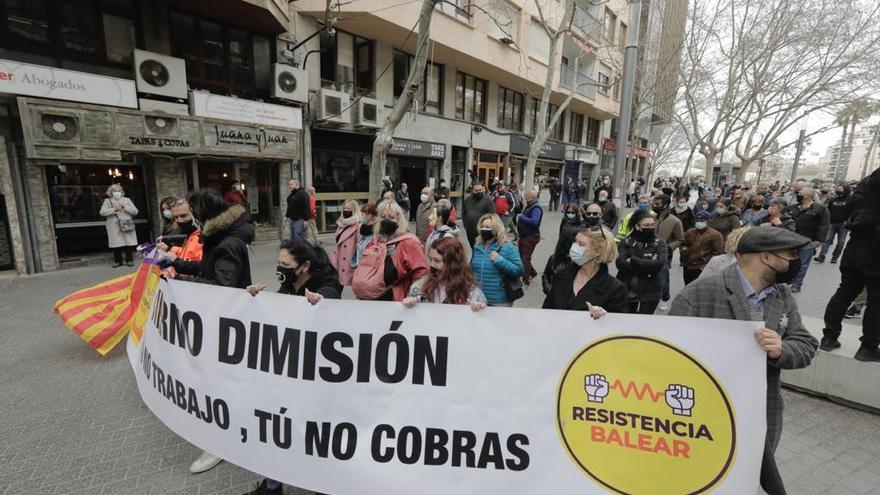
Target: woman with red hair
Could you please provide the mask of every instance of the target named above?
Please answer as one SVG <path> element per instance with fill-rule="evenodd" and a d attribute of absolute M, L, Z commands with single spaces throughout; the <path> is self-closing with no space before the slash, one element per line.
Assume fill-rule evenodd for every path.
<path fill-rule="evenodd" d="M 455 238 L 443 238 L 434 242 L 429 251 L 428 262 L 430 274 L 416 281 L 410 289 L 408 296 L 401 301 L 407 307 L 412 307 L 421 302 L 448 304 L 470 305 L 473 311 L 478 311 L 486 307 L 486 298 L 477 285 L 472 271 L 467 260 L 462 246 L 459 240 Z"/>

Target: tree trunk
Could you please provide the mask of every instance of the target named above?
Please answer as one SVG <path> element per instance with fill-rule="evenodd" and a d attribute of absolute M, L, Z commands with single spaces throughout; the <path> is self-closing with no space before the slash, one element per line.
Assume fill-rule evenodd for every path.
<path fill-rule="evenodd" d="M 696 152 L 696 145 L 692 146 L 687 159 L 685 168 L 681 176 L 680 183 L 685 183 L 688 179 L 689 172 L 692 165 L 694 155 Z"/>
<path fill-rule="evenodd" d="M 383 125 L 377 133 L 373 146 L 369 177 L 369 199 L 379 199 L 386 166 L 387 151 L 391 144 L 393 134 L 412 104 L 414 96 L 418 91 L 424 79 L 424 73 L 427 61 L 427 49 L 430 36 L 430 26 L 435 6 L 441 0 L 423 0 L 419 18 L 419 31 L 414 63 L 408 75 L 404 91 L 398 99 Z"/>
<path fill-rule="evenodd" d="M 751 167 L 755 160 L 753 159 L 741 159 L 741 165 L 739 170 L 737 174 L 736 183 L 741 185 L 745 181 L 745 177 L 748 170 Z"/>
<path fill-rule="evenodd" d="M 535 135 L 531 143 L 528 157 L 524 172 L 524 187 L 523 194 L 533 190 L 536 164 L 541 148 L 552 130 L 554 122 L 550 122 L 551 126 L 547 126 L 547 116 L 548 108 L 558 64 L 557 57 L 560 35 L 569 30 L 574 12 L 574 0 L 565 0 L 565 11 L 559 25 L 550 38 L 550 50 L 548 56 L 547 72 L 541 98 L 538 109 L 538 115 L 535 120 L 537 129 L 533 129 Z M 565 104 L 561 105 L 557 111 L 560 116 L 572 97 L 568 97 Z"/>
<path fill-rule="evenodd" d="M 705 181 L 706 185 L 712 187 L 712 184 L 714 172 L 714 166 L 715 160 L 718 155 L 718 151 L 710 151 L 706 152 L 700 151 L 700 154 L 704 157 L 706 170 L 705 171 Z"/>

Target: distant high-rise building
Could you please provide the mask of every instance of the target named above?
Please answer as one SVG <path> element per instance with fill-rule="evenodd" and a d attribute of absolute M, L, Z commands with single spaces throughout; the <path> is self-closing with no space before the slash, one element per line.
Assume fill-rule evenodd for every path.
<path fill-rule="evenodd" d="M 875 126 L 857 129 L 853 138 L 851 149 L 849 145 L 849 139 L 843 143 L 839 140 L 833 145 L 827 148 L 825 154 L 820 161 L 820 166 L 827 171 L 827 177 L 831 179 L 851 181 L 861 179 L 866 159 L 871 149 L 871 144 L 874 137 Z M 880 152 L 877 148 L 880 144 L 879 142 L 873 151 L 865 173 L 869 174 L 880 166 Z"/>

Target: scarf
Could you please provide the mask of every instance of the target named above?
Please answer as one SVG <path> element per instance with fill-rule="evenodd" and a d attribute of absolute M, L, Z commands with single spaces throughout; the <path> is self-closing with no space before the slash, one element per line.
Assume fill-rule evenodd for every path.
<path fill-rule="evenodd" d="M 688 208 L 687 203 L 682 209 L 677 203 L 674 208 L 675 212 L 680 214 L 685 212 Z"/>

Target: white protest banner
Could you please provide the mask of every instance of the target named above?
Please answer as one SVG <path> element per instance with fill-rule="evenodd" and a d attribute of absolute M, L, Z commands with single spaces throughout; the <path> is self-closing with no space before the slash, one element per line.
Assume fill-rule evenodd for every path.
<path fill-rule="evenodd" d="M 264 292 L 253 298 L 245 291 L 179 281 L 161 281 L 141 340 L 129 339 L 128 352 L 142 398 L 155 415 L 173 431 L 195 445 L 249 470 L 307 489 L 336 495 L 602 493 L 655 494 L 756 494 L 765 433 L 766 357 L 753 338 L 755 322 L 611 314 L 595 322 L 584 312 L 493 308 L 474 313 L 467 306 L 423 304 L 408 310 L 398 303 L 324 300 L 312 307 L 304 298 Z"/>

